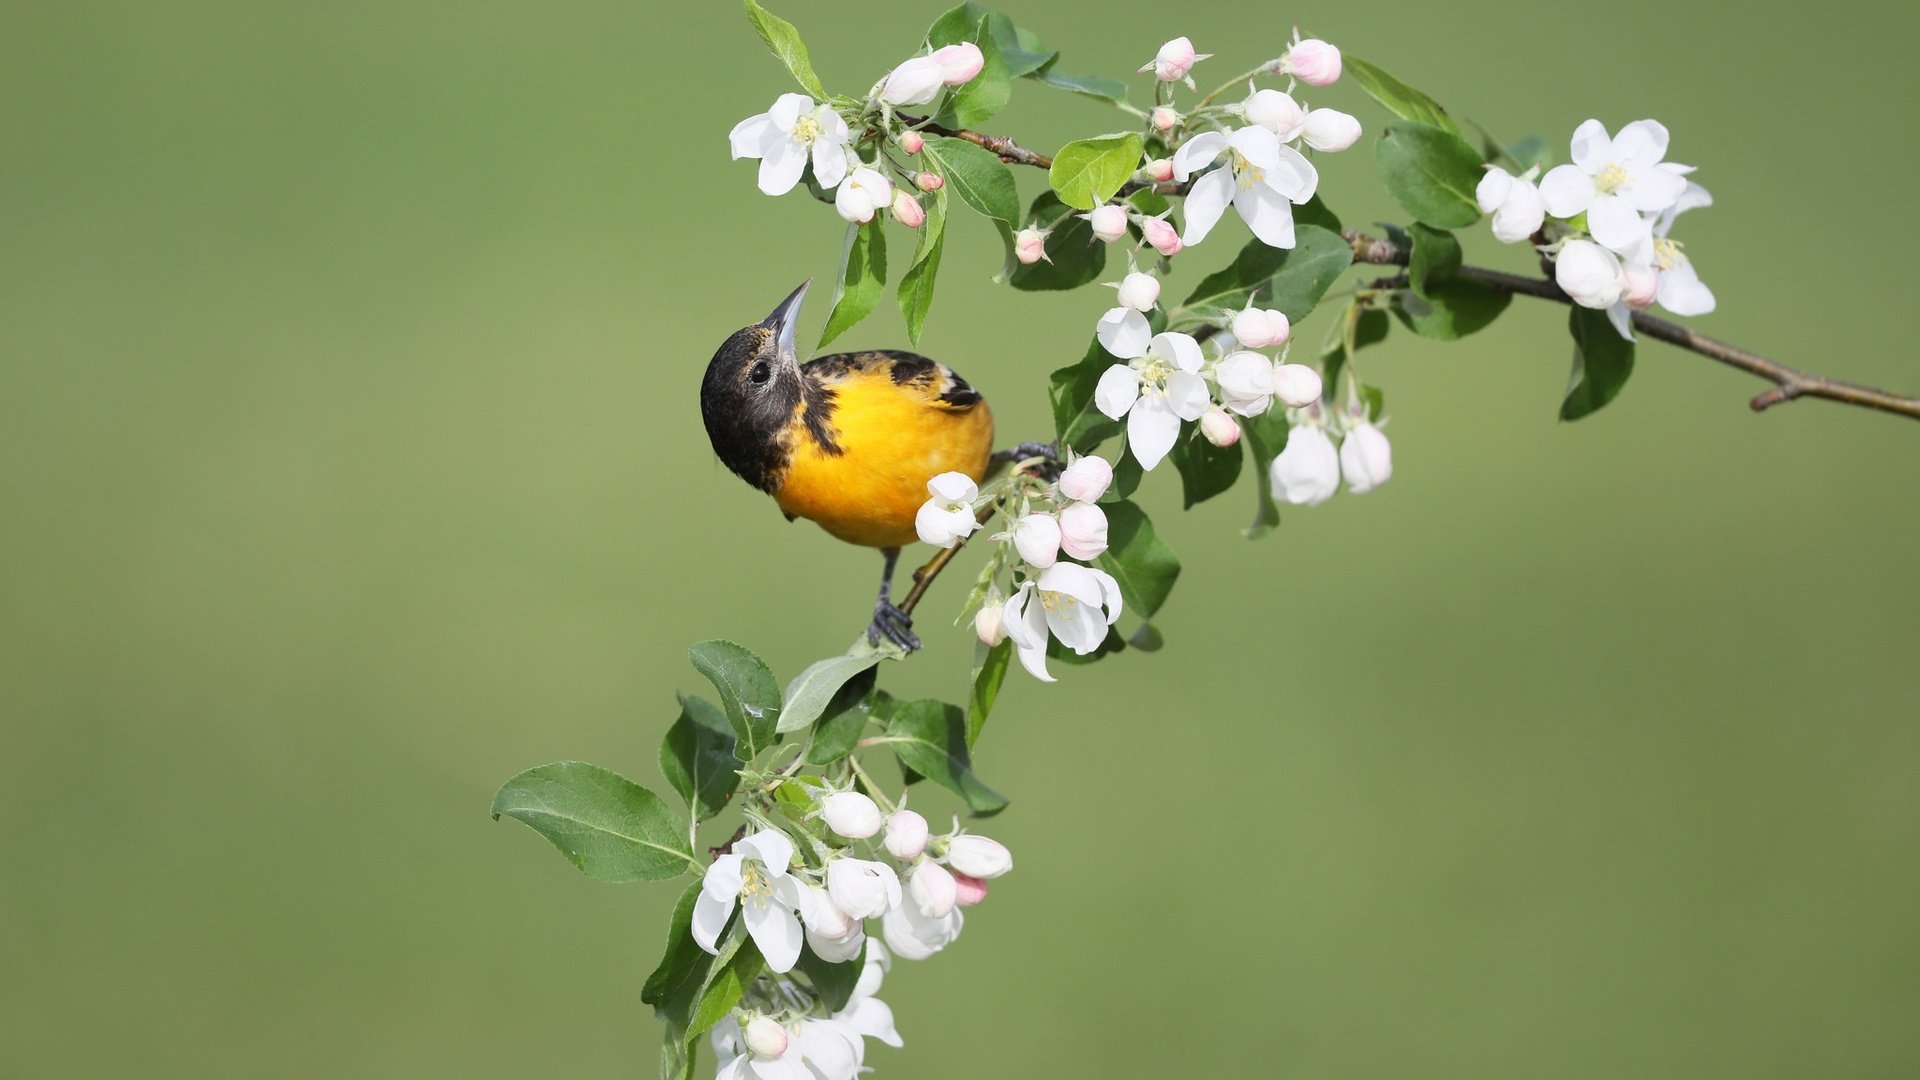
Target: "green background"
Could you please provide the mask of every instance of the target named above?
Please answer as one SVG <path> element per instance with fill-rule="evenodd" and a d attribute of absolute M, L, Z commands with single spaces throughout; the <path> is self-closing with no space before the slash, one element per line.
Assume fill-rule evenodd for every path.
<path fill-rule="evenodd" d="M 696 383 L 714 346 L 808 275 L 832 275 L 842 223 L 803 195 L 767 200 L 726 153 L 726 129 L 792 87 L 732 4 L 9 2 L 0 13 L 0 1064 L 7 1076 L 632 1076 L 652 1071 L 658 1028 L 637 998 L 677 887 L 590 883 L 523 826 L 487 820 L 494 787 L 526 765 L 584 757 L 663 790 L 653 759 L 697 638 L 733 636 L 786 675 L 843 646 L 864 619 L 875 559 L 780 515 L 712 460 L 696 411 Z M 1182 516 L 1170 468 L 1144 494 L 1187 568 L 1162 621 L 1169 645 L 1037 685 L 1016 673 L 981 745 L 981 774 L 1015 801 L 989 828 L 1020 860 L 954 948 L 888 982 L 909 1050 L 870 1053 L 882 1076 L 1907 1077 L 1920 1073 L 1920 712 L 1915 705 L 1919 433 L 1910 422 L 1810 401 L 1751 416 L 1752 379 L 1656 345 L 1616 404 L 1578 425 L 1555 420 L 1567 362 L 1563 309 L 1523 300 L 1493 329 L 1450 347 L 1400 334 L 1362 359 L 1387 394 L 1398 472 L 1384 490 L 1289 514 L 1277 536 L 1246 543 L 1247 489 Z M 1700 328 L 1830 373 L 1913 391 L 1911 264 L 1897 231 L 1919 161 L 1894 104 L 1916 96 L 1910 10 L 1830 3 L 1813 18 L 1624 1 L 1570 23 L 1538 4 L 1126 3 L 1012 8 L 1079 72 L 1129 71 L 1178 32 L 1221 56 L 1198 69 L 1215 81 L 1278 52 L 1293 18 L 1515 139 L 1656 114 L 1721 201 L 1680 230 L 1721 306 Z M 960 210 L 924 345 L 986 391 L 1008 440 L 1045 433 L 1045 372 L 1080 355 L 1103 297 L 997 290 L 992 232 Z M 829 86 L 856 94 L 912 48 L 937 6 L 787 4 Z M 1025 81 L 994 128 L 1040 148 L 1123 125 L 1102 106 Z M 971 641 L 941 623 L 962 592 L 948 581 L 925 608 L 930 648 L 886 677 L 900 694 L 959 694 Z M 1392 215 L 1364 149 L 1323 161 L 1326 199 L 1352 223 Z M 1245 234 L 1236 222 L 1182 261 L 1181 288 L 1226 259 Z M 891 302 L 848 346 L 902 344 Z M 1309 98 L 1385 122 L 1350 82 Z M 1524 271 L 1477 226 L 1469 258 Z"/>

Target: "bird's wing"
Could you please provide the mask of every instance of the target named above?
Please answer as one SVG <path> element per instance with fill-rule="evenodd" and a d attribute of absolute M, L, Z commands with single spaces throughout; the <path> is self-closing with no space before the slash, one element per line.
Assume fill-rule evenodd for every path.
<path fill-rule="evenodd" d="M 966 412 L 979 405 L 983 398 L 963 377 L 945 364 L 910 352 L 895 350 L 874 350 L 821 356 L 803 366 L 803 375 L 809 385 L 829 390 L 851 379 L 886 376 L 905 394 L 918 398 L 930 407 L 950 412 Z"/>

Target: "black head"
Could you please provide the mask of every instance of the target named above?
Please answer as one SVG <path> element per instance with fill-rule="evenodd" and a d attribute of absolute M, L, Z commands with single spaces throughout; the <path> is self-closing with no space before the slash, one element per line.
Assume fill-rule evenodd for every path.
<path fill-rule="evenodd" d="M 764 320 L 736 331 L 721 345 L 707 367 L 701 392 L 702 415 L 713 449 L 726 466 L 754 486 L 771 492 L 778 484 L 787 451 L 787 433 L 802 395 L 801 375 L 794 346 L 800 308 L 811 280 L 798 287 Z"/>

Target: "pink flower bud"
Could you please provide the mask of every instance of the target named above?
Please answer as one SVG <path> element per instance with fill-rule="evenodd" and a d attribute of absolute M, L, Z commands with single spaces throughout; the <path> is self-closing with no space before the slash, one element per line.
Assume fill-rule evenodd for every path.
<path fill-rule="evenodd" d="M 1015 240 L 1015 256 L 1021 264 L 1030 265 L 1044 259 L 1051 261 L 1046 253 L 1044 245 L 1048 232 L 1030 227 L 1018 231 Z"/>
<path fill-rule="evenodd" d="M 1340 49 L 1320 39 L 1307 39 L 1295 43 L 1282 60 L 1281 71 L 1291 75 L 1307 85 L 1318 87 L 1331 85 L 1338 80 L 1342 72 L 1342 61 Z"/>
<path fill-rule="evenodd" d="M 1658 283 L 1658 274 L 1651 268 L 1629 264 L 1624 266 L 1625 290 L 1622 298 L 1630 310 L 1637 311 L 1645 311 L 1652 305 L 1657 297 Z"/>
<path fill-rule="evenodd" d="M 922 172 L 916 176 L 915 183 L 922 191 L 933 192 L 940 190 L 945 184 L 944 178 L 937 173 L 929 172 Z"/>
<path fill-rule="evenodd" d="M 1167 42 L 1160 48 L 1154 59 L 1140 68 L 1141 72 L 1152 71 L 1158 80 L 1168 82 L 1176 81 L 1186 78 L 1194 64 L 1208 55 L 1196 54 L 1193 44 L 1187 37 L 1182 36 Z"/>
<path fill-rule="evenodd" d="M 1084 456 L 1075 460 L 1062 472 L 1058 484 L 1061 495 L 1070 500 L 1078 502 L 1095 502 L 1105 494 L 1113 479 L 1113 472 L 1110 464 L 1103 458 L 1096 456 Z"/>
<path fill-rule="evenodd" d="M 1180 117 L 1176 110 L 1168 106 L 1158 106 L 1151 111 L 1150 122 L 1155 129 L 1162 132 L 1169 132 L 1178 124 Z"/>
<path fill-rule="evenodd" d="M 1173 162 L 1168 158 L 1151 159 L 1143 170 L 1149 179 L 1156 183 L 1170 182 L 1174 175 Z"/>
<path fill-rule="evenodd" d="M 1128 217 L 1125 208 L 1118 204 L 1106 204 L 1096 208 L 1088 214 L 1080 215 L 1090 223 L 1095 237 L 1105 242 L 1114 242 L 1126 236 L 1127 232 Z"/>
<path fill-rule="evenodd" d="M 1290 336 L 1290 324 L 1285 314 L 1273 309 L 1260 309 L 1248 308 L 1236 314 L 1233 319 L 1231 328 L 1235 337 L 1241 345 L 1251 349 L 1262 349 L 1285 343 Z"/>
<path fill-rule="evenodd" d="M 1095 559 L 1108 549 L 1108 520 L 1103 510 L 1095 503 L 1077 502 L 1061 510 L 1059 516 L 1062 550 L 1070 557 L 1084 561 Z"/>
<path fill-rule="evenodd" d="M 904 861 L 917 858 L 925 848 L 928 836 L 928 825 L 922 814 L 902 808 L 889 815 L 886 820 L 883 845 L 889 854 Z M 988 605 L 992 609 L 998 605 Z"/>
<path fill-rule="evenodd" d="M 977 612 L 974 619 L 974 626 L 978 639 L 989 648 L 996 646 L 1007 637 L 1003 617 L 1004 609 L 1002 603 L 988 603 Z"/>
<path fill-rule="evenodd" d="M 963 907 L 976 906 L 986 899 L 988 892 L 988 883 L 984 880 L 960 873 L 955 873 L 956 891 L 956 905 Z"/>
<path fill-rule="evenodd" d="M 951 912 L 957 901 L 957 884 L 953 875 L 947 868 L 929 860 L 917 863 L 909 872 L 906 884 L 907 897 L 923 917 L 931 919 L 943 919 Z"/>
<path fill-rule="evenodd" d="M 888 74 L 879 96 L 882 101 L 895 106 L 930 104 L 939 93 L 944 81 L 944 71 L 939 62 L 929 55 L 907 60 Z"/>
<path fill-rule="evenodd" d="M 904 189 L 896 189 L 891 209 L 895 219 L 908 228 L 918 229 L 925 223 L 926 213 L 921 203 Z"/>
<path fill-rule="evenodd" d="M 788 1035 L 780 1024 L 766 1016 L 754 1016 L 743 1028 L 744 1041 L 747 1049 L 755 1058 L 768 1059 L 780 1058 L 786 1053 L 788 1046 Z"/>
<path fill-rule="evenodd" d="M 869 796 L 848 790 L 829 795 L 820 801 L 822 818 L 833 832 L 848 839 L 866 839 L 879 832 L 883 824 L 883 819 L 877 806 Z"/>
<path fill-rule="evenodd" d="M 1161 291 L 1160 282 L 1151 275 L 1136 271 L 1128 273 L 1118 286 L 1118 300 L 1122 306 L 1144 313 L 1151 312 L 1156 305 Z"/>
<path fill-rule="evenodd" d="M 1164 256 L 1173 256 L 1183 249 L 1184 244 L 1173 226 L 1166 219 L 1150 218 L 1142 222 L 1143 233 L 1148 243 Z"/>
<path fill-rule="evenodd" d="M 941 47 L 930 55 L 940 66 L 943 82 L 948 86 L 959 86 L 972 80 L 980 74 L 984 65 L 984 57 L 978 46 L 969 41 Z"/>
<path fill-rule="evenodd" d="M 1241 435 L 1240 427 L 1233 417 L 1218 407 L 1212 407 L 1200 418 L 1199 427 L 1204 437 L 1215 446 L 1225 448 L 1236 445 Z"/>
<path fill-rule="evenodd" d="M 1319 400 L 1323 390 L 1322 378 L 1312 367 L 1300 364 L 1281 364 L 1276 366 L 1273 378 L 1274 395 L 1289 408 L 1304 408 Z"/>
<path fill-rule="evenodd" d="M 909 130 L 903 133 L 899 140 L 899 144 L 904 152 L 909 155 L 918 154 L 924 147 L 924 137 L 918 132 Z"/>

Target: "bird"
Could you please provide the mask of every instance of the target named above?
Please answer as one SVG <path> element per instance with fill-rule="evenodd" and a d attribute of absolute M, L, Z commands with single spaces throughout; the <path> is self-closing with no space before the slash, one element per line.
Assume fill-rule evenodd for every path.
<path fill-rule="evenodd" d="M 794 348 L 800 310 L 812 279 L 789 294 L 768 317 L 731 333 L 716 351 L 701 381 L 701 411 L 712 448 L 722 464 L 750 485 L 772 496 L 789 521 L 805 517 L 842 542 L 879 549 L 884 564 L 866 636 L 876 645 L 882 637 L 909 653 L 921 647 L 909 615 L 891 601 L 892 578 L 902 546 L 916 539 L 915 514 L 929 497 L 928 482 L 937 475 L 955 471 L 981 483 L 993 458 L 994 421 L 982 394 L 946 364 L 908 351 L 886 349 L 830 354 L 800 364 Z"/>

